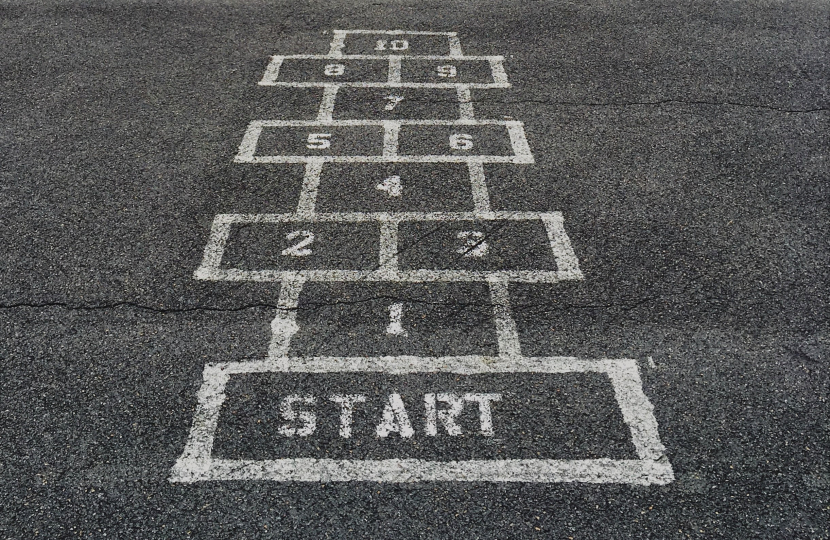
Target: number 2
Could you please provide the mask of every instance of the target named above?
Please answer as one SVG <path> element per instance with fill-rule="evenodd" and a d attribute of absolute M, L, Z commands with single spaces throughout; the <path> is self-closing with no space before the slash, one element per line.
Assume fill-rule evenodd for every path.
<path fill-rule="evenodd" d="M 312 254 L 312 250 L 305 247 L 311 245 L 314 241 L 315 236 L 312 231 L 299 230 L 286 234 L 286 240 L 293 241 L 300 237 L 304 237 L 302 240 L 294 245 L 282 250 L 281 255 L 299 257 L 304 257 Z"/>

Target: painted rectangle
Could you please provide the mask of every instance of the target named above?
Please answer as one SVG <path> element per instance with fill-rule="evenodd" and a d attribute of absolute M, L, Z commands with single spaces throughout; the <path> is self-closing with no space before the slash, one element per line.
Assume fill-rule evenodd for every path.
<path fill-rule="evenodd" d="M 639 485 L 664 484 L 673 481 L 674 476 L 658 434 L 652 406 L 644 394 L 636 364 L 634 360 L 580 360 L 566 357 L 536 358 L 449 357 L 441 358 L 394 357 L 374 358 L 285 358 L 271 360 L 207 365 L 192 428 L 185 449 L 172 469 L 170 481 L 187 483 L 214 480 L 259 480 L 328 482 L 333 481 L 418 482 L 430 481 L 623 483 Z M 440 460 L 403 458 L 381 459 L 292 458 L 272 459 L 218 459 L 213 453 L 222 409 L 227 397 L 226 390 L 231 377 L 243 374 L 284 373 L 346 373 L 351 372 L 388 373 L 456 373 L 461 374 L 534 373 L 538 374 L 595 373 L 608 375 L 623 420 L 628 428 L 637 459 L 616 459 L 605 457 L 586 459 L 484 459 Z"/>
<path fill-rule="evenodd" d="M 242 271 L 324 269 L 353 270 L 371 270 L 377 266 L 379 246 L 378 224 L 373 222 L 351 223 L 312 223 L 299 219 L 293 222 L 240 224 L 230 227 L 220 267 L 236 269 Z"/>
<path fill-rule="evenodd" d="M 425 373 L 398 375 L 375 373 L 338 373 L 316 374 L 288 373 L 256 373 L 235 375 L 229 379 L 212 449 L 214 458 L 224 460 L 325 459 L 358 459 L 363 460 L 412 459 L 446 462 L 469 459 L 488 460 L 513 459 L 637 459 L 637 453 L 619 409 L 609 377 L 601 373 L 461 375 L 446 373 Z M 400 397 L 395 423 L 388 425 L 383 419 L 393 393 Z M 293 413 L 305 412 L 306 418 L 287 418 L 284 409 L 289 402 Z"/>
<path fill-rule="evenodd" d="M 402 125 L 399 132 L 398 154 L 408 156 L 439 155 L 446 155 L 470 158 L 481 156 L 511 156 L 516 154 L 506 125 L 491 124 L 487 125 Z"/>
<path fill-rule="evenodd" d="M 374 33 L 349 33 L 344 40 L 343 54 L 349 55 L 354 54 L 391 55 L 409 54 L 414 55 L 446 55 L 450 54 L 448 35 L 430 35 L 406 33 L 390 34 L 383 32 Z"/>
<path fill-rule="evenodd" d="M 489 291 L 486 283 L 415 283 L 374 282 L 370 283 L 308 283 L 303 287 L 296 310 L 296 333 L 292 335 L 289 349 L 291 356 L 375 356 L 490 355 L 498 354 L 498 343 Z"/>
<path fill-rule="evenodd" d="M 278 77 L 268 79 L 272 82 L 310 82 L 331 83 L 335 84 L 349 82 L 387 82 L 389 62 L 385 59 L 334 59 L 322 57 L 314 58 L 278 57 L 282 59 Z"/>
<path fill-rule="evenodd" d="M 427 163 L 331 163 L 323 166 L 316 206 L 319 212 L 412 212 L 473 211 L 470 177 L 468 166 L 462 163 L 431 164 Z M 437 192 L 442 193 L 442 197 L 434 197 Z"/>
<path fill-rule="evenodd" d="M 257 152 L 265 155 L 284 156 L 302 155 L 315 156 L 354 155 L 370 155 L 378 156 L 383 153 L 384 135 L 383 126 L 367 125 L 347 126 L 323 125 L 321 126 L 286 126 L 264 127 L 258 140 Z"/>
<path fill-rule="evenodd" d="M 361 88 L 345 87 L 338 90 L 336 103 L 333 110 L 333 119 L 368 119 L 379 120 L 424 119 L 454 120 L 459 118 L 459 107 L 456 89 L 429 89 L 407 88 L 394 89 L 386 88 Z"/>
<path fill-rule="evenodd" d="M 458 58 L 452 59 L 403 59 L 401 65 L 401 81 L 412 83 L 427 83 L 492 84 L 496 82 L 489 59 L 479 59 L 475 60 Z"/>
<path fill-rule="evenodd" d="M 461 221 L 428 222 L 422 221 L 402 222 L 398 228 L 399 250 L 399 264 L 401 269 L 466 270 L 474 271 L 521 270 L 555 271 L 559 268 L 542 220 L 467 220 Z"/>
<path fill-rule="evenodd" d="M 367 213 L 355 212 L 334 214 L 314 213 L 282 214 L 220 214 L 214 220 L 201 264 L 194 274 L 197 279 L 235 281 L 278 281 L 296 273 L 304 280 L 317 281 L 382 281 L 405 282 L 455 281 L 489 281 L 493 280 L 538 283 L 552 283 L 564 280 L 582 280 L 583 276 L 562 223 L 561 213 L 515 212 L 490 212 L 483 214 L 475 212 L 393 213 Z M 556 269 L 404 269 L 399 267 L 398 228 L 402 222 L 431 222 L 478 221 L 527 221 L 540 220 L 544 225 L 552 254 L 556 261 Z M 225 255 L 233 227 L 244 225 L 280 224 L 278 231 L 297 223 L 331 224 L 371 224 L 377 227 L 377 263 L 371 270 L 361 262 L 361 269 L 327 268 L 315 268 L 311 266 L 277 267 L 269 268 L 233 267 Z M 472 234 L 458 240 L 465 242 L 476 239 L 478 235 Z M 361 232 L 355 239 L 361 238 L 365 243 L 369 237 Z M 366 257 L 367 249 L 360 249 L 360 257 Z M 313 233 L 313 229 L 298 229 Z M 343 261 L 351 260 L 343 254 Z"/>

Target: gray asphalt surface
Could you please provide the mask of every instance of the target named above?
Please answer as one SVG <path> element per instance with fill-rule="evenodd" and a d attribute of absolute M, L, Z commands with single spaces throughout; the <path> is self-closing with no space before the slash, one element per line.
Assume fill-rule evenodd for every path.
<path fill-rule="evenodd" d="M 0 225 L 0 536 L 7 538 L 830 538 L 830 273 L 828 155 L 830 144 L 830 5 L 822 1 L 654 2 L 6 2 L 1 6 Z M 256 86 L 272 54 L 326 54 L 333 28 L 457 31 L 466 55 L 503 55 L 511 89 L 471 91 L 477 118 L 522 120 L 536 164 L 485 166 L 494 210 L 561 211 L 585 281 L 510 285 L 512 309 L 524 355 L 636 359 L 676 480 L 666 485 L 427 482 L 410 484 L 246 481 L 169 483 L 170 472 L 189 435 L 205 364 L 265 357 L 280 285 L 194 280 L 215 214 L 295 211 L 304 167 L 232 163 L 247 124 L 255 119 L 314 119 L 321 90 Z M 356 374 L 262 374 L 233 378 L 214 446 L 216 457 L 259 460 L 292 457 L 461 459 L 637 457 L 606 378 L 589 374 L 483 376 Z M 300 355 L 495 354 L 497 343 L 485 284 L 314 283 L 302 292 L 292 353 Z M 464 166 L 337 165 L 324 168 L 317 202 L 319 211 L 470 211 L 472 202 Z M 453 252 L 457 224 L 430 229 L 416 223 L 401 228 L 401 266 L 474 269 L 555 266 L 534 239 L 545 236 L 534 224 L 515 223 L 490 230 L 494 258 L 475 263 Z M 374 436 L 383 398 L 398 391 L 414 417 L 425 392 L 503 392 L 494 408 L 495 438 L 478 437 L 475 410 L 464 408 L 461 436 L 425 438 L 418 419 L 413 439 Z M 356 416 L 352 440 L 337 439 L 337 408 L 320 405 L 318 433 L 306 440 L 279 437 L 279 400 L 286 392 L 318 396 L 363 392 L 368 401 Z M 323 224 L 319 251 L 298 267 L 372 268 L 378 238 L 367 224 Z M 284 230 L 276 226 L 234 230 L 226 260 L 241 268 L 274 268 Z M 400 117 L 453 118 L 457 111 L 454 91 L 411 91 Z M 334 118 L 385 118 L 370 104 L 385 99 L 381 90 L 343 89 Z M 390 302 L 404 303 L 408 335 L 392 341 L 383 332 Z M 373 186 L 390 174 L 402 174 L 405 196 L 392 202 Z M 429 151 L 445 133 L 408 138 L 409 151 Z M 277 133 L 266 144 L 287 149 L 299 139 Z M 342 144 L 372 152 L 369 132 Z M 485 134 L 490 151 L 502 152 L 505 141 Z"/>

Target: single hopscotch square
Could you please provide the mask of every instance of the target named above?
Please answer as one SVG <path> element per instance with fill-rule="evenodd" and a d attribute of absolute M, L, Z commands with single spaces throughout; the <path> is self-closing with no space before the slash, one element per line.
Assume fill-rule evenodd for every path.
<path fill-rule="evenodd" d="M 289 482 L 342 482 L 357 481 L 401 483 L 454 481 L 473 482 L 512 482 L 545 483 L 558 482 L 621 483 L 639 485 L 659 485 L 673 482 L 674 474 L 659 438 L 651 404 L 643 393 L 636 361 L 627 359 L 613 360 L 582 360 L 571 358 L 492 358 L 480 357 L 422 358 L 400 357 L 360 358 L 286 358 L 270 360 L 208 364 L 205 368 L 192 428 L 184 450 L 172 469 L 170 481 L 188 483 L 204 481 L 251 480 Z M 607 375 L 613 388 L 615 398 L 637 454 L 637 459 L 479 459 L 446 461 L 408 458 L 372 459 L 285 458 L 263 460 L 214 458 L 213 453 L 214 442 L 228 383 L 231 377 L 247 374 L 284 373 L 329 373 L 333 372 L 402 374 L 423 373 L 456 373 L 462 375 L 510 373 L 554 374 L 571 373 L 597 373 Z"/>

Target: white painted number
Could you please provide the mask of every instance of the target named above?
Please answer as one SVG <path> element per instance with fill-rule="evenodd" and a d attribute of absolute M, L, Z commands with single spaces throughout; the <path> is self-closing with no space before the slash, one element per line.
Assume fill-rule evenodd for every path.
<path fill-rule="evenodd" d="M 311 231 L 301 230 L 294 231 L 286 235 L 286 239 L 290 241 L 296 240 L 297 238 L 304 237 L 301 241 L 281 251 L 281 254 L 285 256 L 304 257 L 312 254 L 312 250 L 306 247 L 313 243 L 315 236 Z"/>
<path fill-rule="evenodd" d="M 398 50 L 396 51 L 406 50 L 410 47 L 407 40 L 392 40 L 390 44 L 392 50 Z M 377 40 L 375 50 L 380 51 L 386 50 L 386 40 Z"/>
<path fill-rule="evenodd" d="M 468 134 L 452 134 L 449 139 L 449 144 L 452 149 L 457 150 L 469 150 L 473 148 L 472 136 Z"/>
<path fill-rule="evenodd" d="M 387 178 L 381 183 L 376 186 L 376 189 L 387 192 L 390 197 L 400 197 L 402 193 L 402 187 L 401 180 L 400 176 L 396 175 Z"/>
<path fill-rule="evenodd" d="M 394 110 L 397 104 L 404 100 L 404 96 L 390 95 L 385 98 L 390 101 L 385 106 L 385 110 L 389 111 Z"/>
<path fill-rule="evenodd" d="M 344 74 L 345 70 L 345 66 L 341 64 L 327 64 L 324 69 L 324 74 L 328 76 L 339 76 Z"/>
<path fill-rule="evenodd" d="M 331 145 L 331 134 L 327 133 L 309 133 L 307 140 L 307 148 L 312 149 L 328 149 Z"/>
<path fill-rule="evenodd" d="M 305 410 L 301 411 L 295 411 L 293 407 L 294 403 L 314 404 L 316 400 L 313 396 L 306 396 L 292 395 L 284 398 L 280 404 L 280 411 L 283 418 L 287 421 L 291 423 L 298 419 L 302 422 L 302 426 L 296 427 L 290 424 L 281 425 L 278 431 L 281 435 L 289 437 L 296 435 L 302 437 L 310 436 L 316 430 L 316 416 L 313 412 Z"/>
<path fill-rule="evenodd" d="M 456 77 L 457 73 L 456 67 L 453 65 L 441 65 L 436 68 L 437 74 L 438 76 L 448 78 L 452 78 Z"/>
<path fill-rule="evenodd" d="M 464 257 L 473 257 L 477 258 L 485 256 L 488 250 L 488 243 L 484 240 L 485 236 L 483 232 L 477 231 L 461 231 L 457 234 L 457 238 L 464 241 L 464 245 L 458 248 L 456 252 Z"/>
<path fill-rule="evenodd" d="M 396 303 L 389 306 L 389 312 L 390 322 L 386 329 L 387 334 L 399 336 L 407 336 L 408 332 L 402 326 L 403 303 Z"/>

